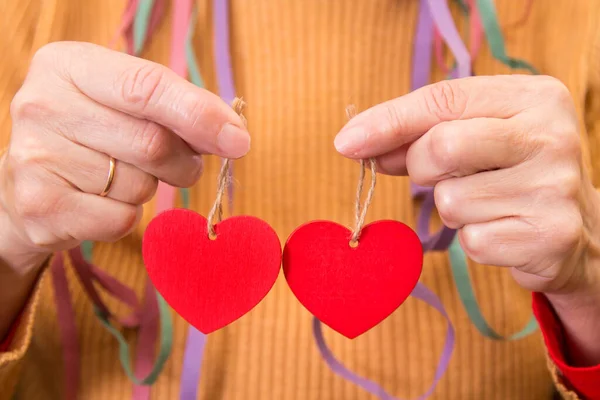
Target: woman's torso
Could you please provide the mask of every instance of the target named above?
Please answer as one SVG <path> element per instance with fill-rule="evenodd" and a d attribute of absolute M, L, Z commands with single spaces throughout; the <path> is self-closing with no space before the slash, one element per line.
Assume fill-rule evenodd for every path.
<path fill-rule="evenodd" d="M 252 214 L 272 224 L 282 241 L 299 225 L 312 219 L 327 219 L 351 226 L 358 165 L 337 155 L 332 140 L 345 121 L 344 108 L 352 102 L 362 109 L 408 92 L 412 50 L 418 4 L 417 0 L 313 0 L 291 1 L 231 1 L 231 43 L 236 91 L 249 104 L 246 111 L 253 148 L 247 157 L 235 163 L 235 214 Z M 202 368 L 201 399 L 369 399 L 368 394 L 332 373 L 320 357 L 311 334 L 311 315 L 297 302 L 281 276 L 272 291 L 252 312 L 224 329 L 210 335 Z M 485 339 L 471 324 L 458 298 L 445 253 L 427 254 L 421 281 L 440 296 L 456 328 L 456 346 L 449 370 L 438 385 L 434 399 L 542 399 L 551 397 L 552 383 L 546 370 L 543 344 L 538 333 L 512 343 Z M 326 338 L 336 356 L 356 372 L 380 383 L 399 399 L 417 397 L 430 385 L 446 333 L 446 322 L 439 314 L 419 301 L 411 299 L 380 325 L 353 341 L 326 330 Z M 117 27 L 124 4 L 123 0 L 53 1 L 26 0 L 5 5 L 5 33 L 13 39 L 2 39 L 6 57 L 0 67 L 1 144 L 7 143 L 10 130 L 8 105 L 25 74 L 31 49 L 55 40 L 82 40 L 106 45 Z M 525 26 L 507 30 L 507 49 L 510 54 L 527 60 L 541 70 L 562 80 L 571 88 L 580 111 L 584 102 L 591 14 L 597 8 L 596 2 L 536 1 Z M 81 399 L 129 399 L 132 387 L 120 368 L 116 342 L 97 322 L 77 280 L 68 271 L 78 324 L 82 367 L 80 393 Z M 34 335 L 20 379 L 18 399 L 61 398 L 63 367 L 51 281 L 45 279 L 35 323 Z M 530 317 L 530 295 L 516 286 L 508 270 L 472 265 L 470 269 L 478 300 L 489 323 L 503 335 L 520 330 Z M 140 253 L 142 231 L 152 216 L 152 202 L 135 234 L 115 244 L 95 244 L 94 262 L 142 294 L 146 276 Z M 411 200 L 407 178 L 380 177 L 367 220 L 390 218 L 414 225 L 418 205 Z M 212 41 L 211 5 L 200 0 L 194 43 L 203 77 L 209 90 L 217 91 Z M 152 390 L 153 399 L 177 398 L 187 324 L 174 314 L 174 348 L 168 364 Z M 208 156 L 204 176 L 191 192 L 191 208 L 206 215 L 214 199 L 219 160 Z M 143 55 L 168 65 L 170 13 Z M 524 2 L 497 0 L 500 22 L 505 25 L 519 19 L 525 7 Z M 479 74 L 510 73 L 484 49 L 473 66 Z M 125 308 L 113 302 L 109 304 L 123 314 Z M 127 332 L 128 339 L 135 341 L 135 332 Z M 435 81 L 444 78 L 436 68 Z"/>

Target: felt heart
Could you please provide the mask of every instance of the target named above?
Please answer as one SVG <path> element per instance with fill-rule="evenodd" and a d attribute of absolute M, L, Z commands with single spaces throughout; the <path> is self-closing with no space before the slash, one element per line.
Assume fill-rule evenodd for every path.
<path fill-rule="evenodd" d="M 252 216 L 240 216 L 228 218 L 215 225 L 216 238 L 209 239 L 206 218 L 192 211 L 183 209 L 173 209 L 161 213 L 150 222 L 144 234 L 142 250 L 147 271 L 154 285 L 171 307 L 201 332 L 207 334 L 225 326 L 247 313 L 265 297 L 277 279 L 281 263 L 281 246 L 275 231 L 265 222 Z"/>
<path fill-rule="evenodd" d="M 339 333 L 351 339 L 369 330 L 387 317 L 404 302 L 416 285 L 422 270 L 423 253 L 419 238 L 411 228 L 397 221 L 383 220 L 363 226 L 357 247 L 350 247 L 351 231 L 339 224 L 328 221 L 314 221 L 297 228 L 288 239 L 283 252 L 283 267 L 286 279 L 292 291 L 301 303 L 318 319 Z"/>

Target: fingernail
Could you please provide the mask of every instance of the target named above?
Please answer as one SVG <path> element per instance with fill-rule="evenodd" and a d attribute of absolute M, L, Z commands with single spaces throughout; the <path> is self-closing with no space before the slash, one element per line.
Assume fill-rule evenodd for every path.
<path fill-rule="evenodd" d="M 223 154 L 223 156 L 230 158 L 238 158 L 243 156 L 250 150 L 250 136 L 248 132 L 234 125 L 227 123 L 223 127 L 217 137 L 217 145 L 219 149 Z"/>
<path fill-rule="evenodd" d="M 354 155 L 364 148 L 367 140 L 367 136 L 366 132 L 364 128 L 358 127 L 352 127 L 342 131 L 338 134 L 334 140 L 334 146 L 336 147 L 337 151 L 345 155 Z"/>

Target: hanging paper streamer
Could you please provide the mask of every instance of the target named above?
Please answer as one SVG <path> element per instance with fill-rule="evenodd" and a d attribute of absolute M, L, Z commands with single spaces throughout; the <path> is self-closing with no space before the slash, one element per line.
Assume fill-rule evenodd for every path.
<path fill-rule="evenodd" d="M 80 368 L 80 362 L 79 343 L 74 311 L 64 267 L 63 254 L 60 252 L 54 255 L 50 268 L 57 312 L 64 370 L 64 374 L 63 383 L 65 400 L 76 400 L 78 396 Z"/>
<path fill-rule="evenodd" d="M 446 0 L 421 0 L 427 1 L 431 17 L 440 34 L 452 52 L 457 63 L 457 77 L 467 77 L 471 75 L 471 61 L 469 53 L 465 46 L 455 25 Z"/>
<path fill-rule="evenodd" d="M 185 400 L 193 400 L 197 399 L 197 395 L 200 377 L 201 368 L 207 339 L 206 335 L 198 330 L 190 323 L 188 330 L 184 347 L 182 373 L 180 387 L 180 399 Z M 189 27 L 186 40 L 186 58 L 191 82 L 199 87 L 204 87 L 204 82 L 201 76 L 199 68 L 197 64 L 192 40 L 194 35 L 197 17 L 197 6 L 195 3 L 189 23 Z M 181 189 L 183 208 L 189 208 L 189 195 L 187 189 Z"/>
<path fill-rule="evenodd" d="M 499 335 L 486 322 L 476 300 L 468 270 L 467 260 L 457 238 L 453 236 L 449 249 L 450 262 L 453 276 L 461 301 L 471 321 L 481 334 L 491 339 L 498 340 L 517 340 L 530 334 L 537 329 L 537 323 L 533 315 L 521 331 L 506 337 Z M 468 0 L 469 4 L 470 29 L 471 57 L 475 57 L 480 47 L 481 28 L 482 24 L 479 9 L 474 0 Z M 418 232 L 425 237 L 435 205 L 432 191 L 427 192 L 427 188 L 420 188 L 420 192 L 414 192 L 424 198 L 418 221 Z M 424 66 L 425 58 L 431 50 L 423 49 L 415 49 L 415 62 L 413 69 Z M 428 26 L 432 21 L 424 18 L 419 20 L 418 32 L 432 32 L 435 28 Z M 424 74 L 416 75 L 413 70 L 413 84 L 415 88 L 425 85 Z M 500 33 L 499 28 L 494 30 L 493 26 L 499 26 L 495 14 L 488 18 L 488 24 L 492 24 L 491 34 L 496 35 Z M 505 54 L 503 38 L 495 39 L 496 46 L 502 45 L 502 49 L 496 49 L 497 54 Z M 444 29 L 443 25 L 437 29 Z"/>
<path fill-rule="evenodd" d="M 134 20 L 133 31 L 133 55 L 140 55 L 145 43 L 151 16 L 155 0 L 140 0 Z"/>
<path fill-rule="evenodd" d="M 134 292 L 91 264 L 93 245 L 92 241 L 84 241 L 80 248 L 75 248 L 69 252 L 77 276 L 83 284 L 84 290 L 93 303 L 96 310 L 102 310 L 95 313 L 104 327 L 115 337 L 119 344 L 121 362 L 128 377 L 137 384 L 133 392 L 133 398 L 137 400 L 149 400 L 149 386 L 156 380 L 170 353 L 172 338 L 172 330 L 169 312 L 165 302 L 155 292 L 151 285 L 146 286 L 144 305 L 140 306 Z M 72 306 L 65 273 L 64 257 L 62 253 L 56 253 L 51 268 L 57 308 L 65 368 L 65 398 L 69 400 L 77 398 L 80 371 L 79 362 L 80 357 L 78 341 Z M 133 328 L 139 327 L 139 338 L 136 351 L 135 372 L 133 372 L 129 362 L 129 347 L 123 336 L 110 322 L 111 315 L 96 291 L 92 281 L 98 284 L 114 297 L 133 308 L 132 315 L 119 320 L 122 325 Z M 127 5 L 118 31 L 111 43 L 113 48 L 120 37 L 125 36 L 126 46 L 130 54 L 133 50 L 132 26 L 138 6 L 138 1 L 132 0 Z M 140 15 L 150 18 L 150 22 L 137 19 L 139 25 L 145 29 L 144 37 L 149 37 L 159 24 L 164 7 L 164 0 L 158 0 L 152 12 L 143 11 Z M 153 358 L 159 323 L 161 328 L 160 354 L 154 364 Z M 143 2 L 142 7 L 149 3 Z"/>
<path fill-rule="evenodd" d="M 122 326 L 135 327 L 141 325 L 144 318 L 155 318 L 155 315 L 148 315 L 142 312 L 144 305 L 140 306 L 133 290 L 122 284 L 100 269 L 86 262 L 77 247 L 69 251 L 73 266 L 82 284 L 93 299 L 95 306 L 95 312 L 102 322 L 104 326 L 119 341 L 119 358 L 129 379 L 139 385 L 148 385 L 155 382 L 170 353 L 172 342 L 172 324 L 166 304 L 160 295 L 153 290 L 147 291 L 146 295 L 151 299 L 157 299 L 161 331 L 159 349 L 159 355 L 156 362 L 148 375 L 142 378 L 136 377 L 129 362 L 129 345 L 119 330 L 113 327 L 109 319 L 117 319 Z M 98 283 L 110 293 L 133 308 L 132 312 L 127 318 L 116 318 L 109 310 L 94 287 L 94 281 Z"/>
<path fill-rule="evenodd" d="M 86 261 L 91 262 L 92 262 L 93 248 L 94 243 L 91 241 L 83 241 L 81 244 L 81 250 Z"/>
<path fill-rule="evenodd" d="M 419 22 L 417 26 L 417 33 L 415 39 L 415 58 L 419 61 L 413 64 L 412 75 L 412 81 L 421 84 L 413 88 L 419 87 L 427 83 L 430 75 L 431 56 L 433 37 L 433 26 L 432 17 L 425 0 L 421 0 L 419 11 Z M 389 395 L 380 387 L 372 382 L 358 376 L 346 368 L 334 358 L 331 352 L 327 347 L 320 333 L 320 321 L 314 318 L 313 323 L 315 339 L 322 355 L 331 369 L 339 375 L 383 399 L 390 399 Z M 437 384 L 447 369 L 454 347 L 454 329 L 440 300 L 430 290 L 428 296 L 422 294 L 427 288 L 418 282 L 413 294 L 434 307 L 448 319 L 448 331 L 442 355 L 436 369 L 436 376 L 432 385 L 422 398 L 426 397 L 435 390 Z M 423 246 L 424 251 L 443 248 L 449 244 L 454 236 L 454 231 L 445 227 L 434 235 L 429 235 L 429 226 L 425 231 L 419 233 Z M 412 188 L 414 196 L 427 196 L 428 193 L 433 193 L 428 189 L 413 184 Z"/>
<path fill-rule="evenodd" d="M 411 78 L 411 90 L 415 90 L 429 83 L 431 72 L 432 50 L 435 29 L 434 18 L 430 11 L 430 0 L 420 0 L 419 13 L 414 45 Z M 417 231 L 425 252 L 434 250 L 438 251 L 447 249 L 455 235 L 455 230 L 448 228 L 444 226 L 434 234 L 430 234 L 430 218 L 435 205 L 433 189 L 420 186 L 411 182 L 411 191 L 414 198 L 423 200 L 417 221 Z M 456 49 L 464 46 L 451 18 L 447 4 L 442 4 L 446 6 L 439 9 L 443 14 L 437 14 L 437 20 L 445 23 L 437 27 L 440 33 L 444 32 L 443 37 L 454 39 L 458 38 L 458 43 L 454 42 L 452 48 Z M 470 64 L 470 57 L 466 47 L 463 52 L 461 71 L 464 73 L 469 71 L 470 66 L 464 66 L 465 63 Z"/>
<path fill-rule="evenodd" d="M 217 71 L 216 77 L 220 97 L 230 105 L 235 97 L 235 90 L 231 58 L 230 45 L 229 2 L 229 0 L 213 0 L 213 20 L 215 32 L 214 39 L 215 62 Z M 229 172 L 228 187 L 227 186 L 230 213 L 233 213 L 234 186 L 232 177 L 234 173 L 234 166 L 232 162 Z"/>
<path fill-rule="evenodd" d="M 144 305 L 140 306 L 133 291 L 90 263 L 86 262 L 79 248 L 74 248 L 68 252 L 75 272 L 85 291 L 91 299 L 95 309 L 95 313 L 105 327 L 117 340 L 119 344 L 119 357 L 127 375 L 133 382 L 142 385 L 149 385 L 155 382 L 169 355 L 172 343 L 172 327 L 168 310 L 162 298 L 158 297 L 159 317 L 161 329 L 160 354 L 155 363 L 152 367 L 152 360 L 147 356 L 142 359 L 146 365 L 150 365 L 150 371 L 142 376 L 137 368 L 133 373 L 129 361 L 129 346 L 119 330 L 112 326 L 110 319 L 116 319 L 121 325 L 132 328 L 141 327 L 149 323 L 155 324 L 156 317 L 154 313 L 149 314 L 143 307 L 157 295 L 150 286 L 146 293 L 147 298 Z M 55 254 L 51 267 L 53 285 L 55 293 L 65 368 L 65 400 L 73 400 L 78 398 L 78 390 L 80 367 L 79 343 L 75 324 L 73 307 L 70 296 L 65 270 L 64 255 L 60 252 Z M 133 312 L 124 318 L 117 318 L 110 312 L 94 287 L 94 283 L 99 284 L 108 293 L 131 307 Z M 148 348 L 141 348 L 138 344 L 138 350 L 149 352 Z M 146 398 L 138 396 L 133 398 L 141 399 Z"/>
<path fill-rule="evenodd" d="M 454 347 L 455 341 L 455 333 L 454 328 L 439 298 L 423 284 L 418 282 L 411 295 L 433 307 L 444 316 L 447 322 L 447 331 L 441 355 L 434 376 L 434 380 L 426 392 L 417 398 L 417 400 L 423 400 L 427 398 L 434 392 L 435 388 L 444 374 L 448 367 Z M 320 354 L 332 371 L 347 380 L 361 387 L 368 392 L 378 397 L 382 400 L 400 400 L 390 395 L 380 386 L 376 383 L 365 378 L 361 377 L 347 369 L 337 360 L 331 351 L 327 346 L 324 339 L 320 322 L 315 318 L 313 321 L 313 331 Z"/>
<path fill-rule="evenodd" d="M 495 7 L 493 0 L 476 0 L 478 9 L 481 16 L 482 22 L 490 49 L 495 58 L 512 69 L 524 69 L 533 74 L 538 74 L 538 71 L 530 64 L 523 60 L 515 58 L 509 57 L 506 52 L 504 39 L 499 25 Z"/>
<path fill-rule="evenodd" d="M 433 33 L 433 21 L 426 2 L 421 0 L 419 11 L 419 20 L 415 40 L 415 53 L 412 71 L 413 90 L 425 84 L 429 80 L 432 55 Z M 422 284 L 418 283 L 412 295 L 424 301 L 435 308 L 446 317 L 448 324 L 448 329 L 443 351 L 437 366 L 434 381 L 428 391 L 419 398 L 424 400 L 434 391 L 437 384 L 447 369 L 454 347 L 454 329 L 440 300 Z M 333 355 L 324 342 L 321 331 L 320 322 L 315 318 L 313 322 L 313 330 L 317 344 L 322 356 L 333 371 L 337 374 L 384 400 L 394 399 L 385 390 L 375 383 L 358 376 L 343 366 Z M 424 251 L 435 249 L 442 249 L 449 244 L 454 236 L 454 231 L 445 227 L 433 235 L 429 235 L 429 228 L 428 223 L 425 228 L 421 227 L 419 234 L 422 242 Z M 412 184 L 413 195 L 420 197 L 432 194 L 432 190 Z M 431 213 L 421 212 L 428 217 Z M 463 64 L 462 70 L 466 69 Z"/>
<path fill-rule="evenodd" d="M 538 325 L 533 313 L 525 325 L 522 330 L 507 336 L 503 336 L 494 331 L 489 325 L 483 316 L 479 304 L 476 299 L 473 288 L 468 269 L 468 264 L 466 256 L 456 236 L 449 248 L 449 256 L 452 273 L 460 299 L 471 321 L 481 334 L 493 340 L 518 340 L 527 336 L 537 330 Z M 482 23 L 478 5 L 476 3 L 477 0 L 468 0 L 470 9 L 470 29 L 472 49 L 471 47 L 471 54 L 476 55 L 480 47 L 480 38 L 482 34 Z M 524 14 L 526 17 L 531 5 L 530 1 Z M 506 54 L 503 48 L 500 53 Z M 497 20 L 494 24 L 498 25 Z"/>
<path fill-rule="evenodd" d="M 538 326 L 535 318 L 533 315 L 521 331 L 508 336 L 503 336 L 499 334 L 492 328 L 488 324 L 483 316 L 478 303 L 476 299 L 467 265 L 467 260 L 457 236 L 449 248 L 449 253 L 451 269 L 460 299 L 470 319 L 477 329 L 485 336 L 491 339 L 498 340 L 517 340 L 523 338 L 536 331 Z"/>

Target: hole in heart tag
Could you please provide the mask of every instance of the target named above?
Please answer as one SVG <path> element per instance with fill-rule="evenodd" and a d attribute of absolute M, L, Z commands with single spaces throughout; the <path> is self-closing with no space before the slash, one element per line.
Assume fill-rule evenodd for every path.
<path fill-rule="evenodd" d="M 283 251 L 283 270 L 290 289 L 307 310 L 318 319 L 340 334 L 352 339 L 371 329 L 385 319 L 403 303 L 417 284 L 422 270 L 423 254 L 421 243 L 416 233 L 409 227 L 401 222 L 390 220 L 381 220 L 363 226 L 367 210 L 372 200 L 376 182 L 375 160 L 369 159 L 372 180 L 362 211 L 360 203 L 365 173 L 365 161 L 361 159 L 361 170 L 357 191 L 355 214 L 356 221 L 354 231 L 332 221 L 312 221 L 297 228 L 288 238 Z M 355 113 L 354 108 L 349 106 L 347 112 L 350 119 Z"/>
<path fill-rule="evenodd" d="M 236 320 L 254 308 L 268 293 L 277 279 L 281 263 L 281 246 L 277 234 L 266 222 L 251 216 L 237 216 L 222 220 L 222 198 L 228 182 L 230 160 L 225 160 L 218 176 L 218 189 L 214 205 L 206 218 L 193 211 L 182 209 L 167 210 L 154 218 L 145 230 L 142 247 L 143 259 L 150 278 L 167 303 L 189 323 L 205 334 L 218 330 Z M 232 106 L 242 118 L 243 102 L 237 98 Z M 212 223 L 216 217 L 217 224 Z"/>

